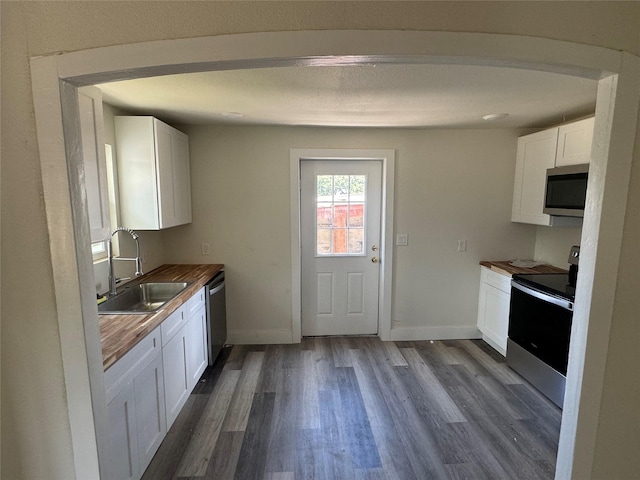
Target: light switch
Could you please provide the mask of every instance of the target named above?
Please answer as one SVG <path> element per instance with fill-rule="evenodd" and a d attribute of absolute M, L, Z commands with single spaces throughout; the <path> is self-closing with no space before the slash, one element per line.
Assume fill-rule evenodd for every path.
<path fill-rule="evenodd" d="M 397 234 L 396 239 L 396 246 L 407 246 L 408 244 L 408 234 Z"/>
<path fill-rule="evenodd" d="M 202 243 L 201 246 L 201 254 L 204 255 L 209 255 L 209 243 Z"/>
<path fill-rule="evenodd" d="M 467 249 L 467 241 L 465 240 L 458 240 L 458 249 L 457 247 L 458 252 L 465 252 Z"/>

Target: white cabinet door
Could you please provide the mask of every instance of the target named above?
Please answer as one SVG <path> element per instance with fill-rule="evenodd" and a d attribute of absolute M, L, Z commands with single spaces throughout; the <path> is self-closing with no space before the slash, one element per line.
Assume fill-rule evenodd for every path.
<path fill-rule="evenodd" d="M 485 318 L 485 325 L 483 334 L 492 340 L 493 346 L 497 346 L 498 351 L 504 355 L 506 352 L 510 299 L 510 294 L 502 291 L 490 285 L 485 285 L 484 293 L 485 297 L 485 310 L 484 314 Z"/>
<path fill-rule="evenodd" d="M 188 136 L 154 118 L 154 126 L 156 137 L 157 164 L 160 213 L 160 220 L 162 228 L 166 228 L 191 222 L 190 168 L 189 161 Z"/>
<path fill-rule="evenodd" d="M 555 163 L 557 167 L 561 166 L 583 164 L 590 163 L 593 134 L 594 117 L 560 126 L 558 134 L 558 140 Z"/>
<path fill-rule="evenodd" d="M 85 187 L 91 236 L 91 242 L 98 242 L 106 239 L 110 231 L 109 200 L 108 195 L 104 131 L 104 126 L 101 91 L 95 87 L 83 87 L 78 90 L 78 101 L 85 179 Z"/>
<path fill-rule="evenodd" d="M 188 136 L 154 118 L 154 125 L 156 140 L 159 204 L 160 220 L 161 228 L 166 228 L 191 222 L 190 168 L 189 163 Z"/>
<path fill-rule="evenodd" d="M 107 478 L 111 480 L 131 480 L 139 478 L 140 474 L 138 451 L 137 427 L 133 379 L 107 404 L 109 431 L 108 457 L 106 462 Z"/>
<path fill-rule="evenodd" d="M 187 328 L 188 330 L 188 361 L 189 383 L 189 391 L 191 392 L 197 383 L 206 368 L 208 363 L 207 352 L 206 317 L 206 308 L 203 304 L 196 313 L 192 315 L 188 322 Z"/>
<path fill-rule="evenodd" d="M 189 375 L 187 369 L 187 353 L 188 349 L 187 332 L 187 328 L 185 325 L 163 348 L 163 360 L 164 376 L 166 419 L 167 430 L 169 430 L 181 409 L 187 400 L 190 393 L 189 384 Z"/>
<path fill-rule="evenodd" d="M 479 295 L 478 318 L 478 327 L 483 334 L 483 339 L 504 356 L 506 354 L 510 303 L 510 277 L 505 276 L 492 271 L 485 267 L 481 267 L 481 278 Z"/>
<path fill-rule="evenodd" d="M 176 184 L 180 186 L 176 192 L 176 211 L 178 212 L 179 224 L 191 223 L 192 217 L 190 179 L 190 161 L 188 136 L 176 130 L 174 138 L 173 148 L 174 162 L 174 176 L 176 179 Z"/>
<path fill-rule="evenodd" d="M 164 383 L 162 355 L 158 354 L 154 360 L 135 376 L 134 381 L 135 407 L 137 434 L 138 455 L 140 468 L 142 472 L 146 469 L 160 445 L 167 431 L 166 424 Z"/>
<path fill-rule="evenodd" d="M 124 225 L 136 229 L 158 230 L 191 222 L 191 199 L 188 139 L 187 135 L 153 117 L 147 116 L 115 116 L 121 213 Z"/>
<path fill-rule="evenodd" d="M 512 221 L 541 225 L 550 225 L 550 216 L 543 213 L 546 178 L 546 169 L 554 167 L 558 133 L 558 128 L 554 128 L 518 138 L 518 143 L 512 212 Z"/>
<path fill-rule="evenodd" d="M 107 471 L 109 479 L 136 479 L 140 477 L 160 445 L 166 433 L 165 399 L 160 328 L 156 329 L 144 338 L 105 372 L 105 389 L 107 401 L 109 428 L 109 459 Z"/>
<path fill-rule="evenodd" d="M 175 195 L 175 189 L 173 173 L 172 138 L 172 128 L 154 118 L 153 122 L 156 151 L 157 182 L 158 192 L 158 199 L 160 223 L 161 227 L 170 227 L 176 225 Z"/>

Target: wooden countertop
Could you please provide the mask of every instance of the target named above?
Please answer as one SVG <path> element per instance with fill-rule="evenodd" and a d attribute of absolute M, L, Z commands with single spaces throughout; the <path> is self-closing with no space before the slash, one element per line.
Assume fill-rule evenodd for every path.
<path fill-rule="evenodd" d="M 103 360 L 103 367 L 105 371 L 141 340 L 152 331 L 210 280 L 217 273 L 223 269 L 224 265 L 220 264 L 203 264 L 193 265 L 184 264 L 180 265 L 163 265 L 129 283 L 133 284 L 141 282 L 193 282 L 189 286 L 157 312 L 152 314 L 99 315 L 99 323 Z"/>
<path fill-rule="evenodd" d="M 550 265 L 541 265 L 531 268 L 517 267 L 510 265 L 509 261 L 481 261 L 480 265 L 484 266 L 492 270 L 505 275 L 510 276 L 514 274 L 533 274 L 556 273 L 566 273 L 569 271 Z"/>

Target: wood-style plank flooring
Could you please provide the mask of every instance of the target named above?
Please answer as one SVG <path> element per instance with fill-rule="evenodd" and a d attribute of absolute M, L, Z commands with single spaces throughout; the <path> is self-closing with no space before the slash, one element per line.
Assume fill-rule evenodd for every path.
<path fill-rule="evenodd" d="M 173 479 L 357 480 L 362 479 L 553 479 L 561 416 L 561 411 L 505 365 L 504 359 L 481 341 L 383 342 L 373 337 L 305 338 L 300 345 L 235 346 L 224 350 L 217 363 L 205 373 L 145 473 L 144 480 Z"/>

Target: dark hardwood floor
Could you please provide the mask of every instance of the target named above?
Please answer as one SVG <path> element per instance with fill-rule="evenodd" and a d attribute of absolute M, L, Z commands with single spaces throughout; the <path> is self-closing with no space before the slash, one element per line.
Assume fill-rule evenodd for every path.
<path fill-rule="evenodd" d="M 505 365 L 503 358 L 482 341 L 384 342 L 372 337 L 305 338 L 300 345 L 235 346 L 224 350 L 217 363 L 206 371 L 145 473 L 144 480 L 173 479 L 357 480 L 362 479 L 553 479 L 561 416 L 561 411 Z"/>

